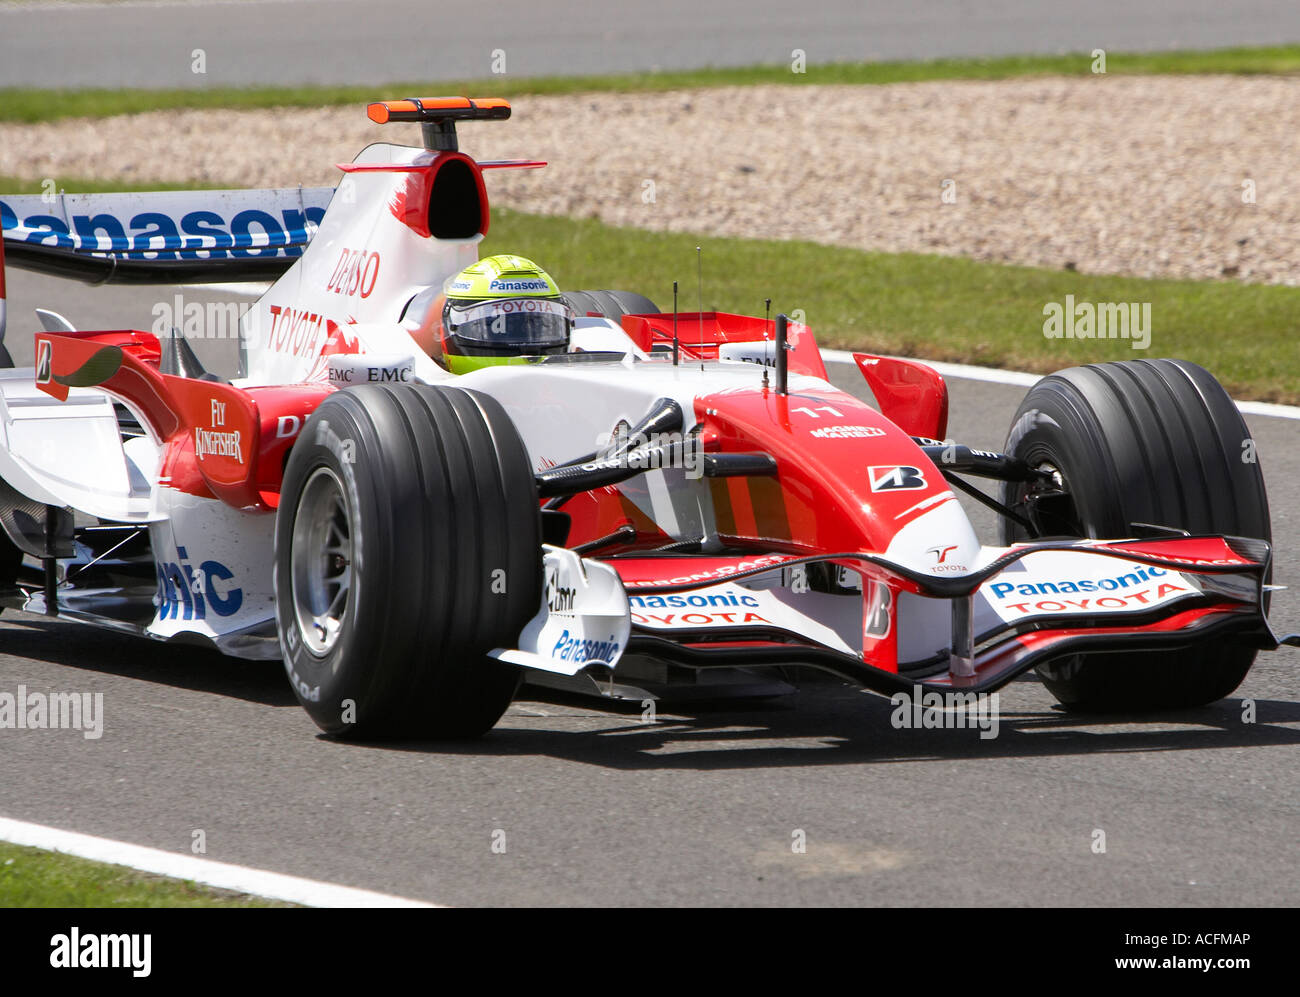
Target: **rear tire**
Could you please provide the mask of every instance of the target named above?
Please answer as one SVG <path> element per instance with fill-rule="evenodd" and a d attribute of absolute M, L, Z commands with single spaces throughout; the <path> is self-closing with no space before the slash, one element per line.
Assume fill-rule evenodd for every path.
<path fill-rule="evenodd" d="M 1068 497 L 1040 504 L 1042 534 L 1106 539 L 1134 536 L 1136 522 L 1271 541 L 1270 516 L 1260 463 L 1243 459 L 1251 435 L 1233 401 L 1209 372 L 1190 362 L 1164 359 L 1096 364 L 1064 370 L 1041 380 L 1029 391 L 1017 412 L 1004 450 L 1036 467 L 1048 466 L 1059 471 Z M 1104 712 L 1185 708 L 1211 703 L 1232 693 L 1250 670 L 1256 651 L 1223 638 L 1174 651 L 1068 655 L 1039 666 L 1037 672 L 1049 691 L 1067 708 Z M 1027 510 L 1025 484 L 1007 483 L 1002 486 L 1002 501 L 1016 509 Z M 1001 528 L 1003 545 L 1031 538 L 1022 526 L 1004 518 Z"/>
<path fill-rule="evenodd" d="M 24 554 L 12 541 L 4 531 L 0 528 L 0 593 L 9 594 L 15 592 L 18 576 L 21 570 L 24 558 Z M 1 613 L 4 607 L 0 607 Z"/>
<path fill-rule="evenodd" d="M 405 385 L 364 385 L 328 396 L 305 425 L 287 463 L 276 526 L 275 583 L 279 632 L 286 669 L 299 701 L 323 731 L 345 738 L 474 737 L 491 728 L 509 705 L 522 673 L 515 667 L 486 656 L 493 647 L 514 647 L 521 629 L 540 607 L 542 578 L 539 505 L 530 460 L 514 425 L 496 399 L 461 388 Z"/>
<path fill-rule="evenodd" d="M 586 316 L 594 313 L 616 321 L 626 314 L 657 314 L 661 310 L 648 298 L 635 292 L 616 290 L 565 291 L 563 298 L 579 317 Z"/>
<path fill-rule="evenodd" d="M 0 591 L 9 591 L 14 589 L 23 560 L 24 555 L 4 531 L 0 529 Z M 0 369 L 12 369 L 14 365 L 12 358 L 4 343 L 0 340 Z"/>

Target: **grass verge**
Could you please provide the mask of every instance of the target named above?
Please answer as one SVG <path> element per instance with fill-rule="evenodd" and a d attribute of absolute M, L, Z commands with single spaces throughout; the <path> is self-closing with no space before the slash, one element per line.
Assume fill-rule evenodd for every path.
<path fill-rule="evenodd" d="M 773 299 L 773 313 L 801 309 L 821 345 L 1046 373 L 1080 363 L 1153 357 L 1187 358 L 1208 368 L 1239 398 L 1300 404 L 1300 352 L 1293 341 L 1300 323 L 1300 288 L 1243 284 L 1230 281 L 1153 280 L 1116 276 L 1099 276 L 930 255 L 869 252 L 803 242 L 713 237 L 612 227 L 598 221 L 537 216 L 497 208 L 483 252 L 515 252 L 537 260 L 566 288 L 626 288 L 647 294 L 666 310 L 671 307 L 671 281 L 679 280 L 681 310 L 697 309 L 695 246 L 704 246 L 704 308 L 762 315 L 766 296 Z M 1065 302 L 1067 294 L 1079 302 L 1134 302 L 1151 304 L 1151 347 L 1139 351 L 1127 340 L 1049 339 L 1044 336 L 1045 305 Z"/>
<path fill-rule="evenodd" d="M 126 867 L 104 864 L 58 853 L 0 842 L 0 907 L 19 908 L 208 907 L 281 907 L 293 905 L 206 887 L 187 881 L 176 880 L 137 871 Z"/>
<path fill-rule="evenodd" d="M 301 107 L 360 104 L 379 99 L 414 95 L 461 94 L 507 97 L 526 95 L 646 91 L 752 84 L 879 84 L 936 80 L 980 80 L 1049 75 L 1092 76 L 1093 57 L 1088 53 L 857 63 L 808 64 L 804 73 L 794 73 L 788 64 L 666 72 L 587 76 L 507 77 L 395 83 L 381 86 L 324 86 L 182 89 L 90 89 L 0 88 L 0 121 L 34 123 L 72 117 L 91 117 L 167 109 Z M 1106 53 L 1106 70 L 1109 75 L 1156 74 L 1288 74 L 1300 72 L 1300 45 L 1138 53 Z"/>

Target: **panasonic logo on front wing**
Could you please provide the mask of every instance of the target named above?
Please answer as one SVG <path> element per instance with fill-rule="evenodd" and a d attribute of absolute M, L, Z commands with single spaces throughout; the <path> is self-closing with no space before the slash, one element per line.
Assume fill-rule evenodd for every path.
<path fill-rule="evenodd" d="M 633 595 L 629 596 L 629 604 L 635 608 L 671 608 L 736 606 L 759 607 L 759 602 L 756 596 L 728 594 L 694 595 L 647 596 Z"/>
<path fill-rule="evenodd" d="M 1007 582 L 995 582 L 990 587 L 992 595 L 1001 600 L 1013 595 L 1026 596 L 1038 596 L 1052 594 L 1071 594 L 1114 590 L 1137 585 L 1168 573 L 1162 569 L 1154 567 L 1144 567 L 1113 578 L 1052 581 L 1018 584 Z"/>

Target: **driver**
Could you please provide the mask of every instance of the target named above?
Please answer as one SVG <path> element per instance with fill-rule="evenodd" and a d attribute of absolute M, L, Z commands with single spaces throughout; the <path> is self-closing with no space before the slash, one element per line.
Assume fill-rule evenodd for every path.
<path fill-rule="evenodd" d="M 567 352 L 575 314 L 564 301 L 554 280 L 533 261 L 516 255 L 496 255 L 479 260 L 447 281 L 441 294 L 431 302 L 422 327 L 412 330 L 413 339 L 436 361 L 452 373 L 464 373 L 487 365 L 511 362 L 515 358 Z"/>

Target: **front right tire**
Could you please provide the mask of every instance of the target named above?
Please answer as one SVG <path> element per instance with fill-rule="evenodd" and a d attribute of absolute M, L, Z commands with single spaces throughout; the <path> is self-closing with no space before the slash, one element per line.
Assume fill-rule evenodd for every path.
<path fill-rule="evenodd" d="M 1162 359 L 1095 364 L 1063 370 L 1038 382 L 1020 403 L 1004 451 L 1034 466 L 1059 472 L 1065 497 L 1044 500 L 1035 507 L 1042 530 L 1036 535 L 1005 518 L 1001 526 L 1003 546 L 1045 535 L 1115 539 L 1135 536 L 1135 524 L 1145 523 L 1185 530 L 1193 534 L 1223 534 L 1271 541 L 1270 517 L 1263 477 L 1249 432 L 1232 399 L 1208 371 L 1187 361 Z M 1173 651 L 1076 654 L 1047 662 L 1036 669 L 1046 688 L 1068 709 L 1105 712 L 1187 708 L 1219 700 L 1236 690 L 1253 663 L 1256 650 L 1225 637 Z M 1027 484 L 1005 483 L 1000 497 L 1011 507 L 1026 513 L 1033 503 Z"/>

